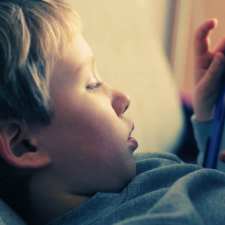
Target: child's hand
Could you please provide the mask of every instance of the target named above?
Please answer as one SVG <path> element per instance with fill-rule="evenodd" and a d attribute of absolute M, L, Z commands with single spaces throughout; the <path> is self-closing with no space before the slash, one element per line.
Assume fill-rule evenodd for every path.
<path fill-rule="evenodd" d="M 193 102 L 193 108 L 197 121 L 206 121 L 212 118 L 214 107 L 222 88 L 225 88 L 225 76 L 224 72 L 225 64 L 225 58 L 223 53 L 225 52 L 225 38 L 220 42 L 213 52 L 209 52 L 209 46 L 210 42 L 209 35 L 210 31 L 215 28 L 217 24 L 217 20 L 211 19 L 203 23 L 197 30 L 195 36 L 195 41 L 194 45 L 195 49 L 194 72 L 194 79 Z"/>

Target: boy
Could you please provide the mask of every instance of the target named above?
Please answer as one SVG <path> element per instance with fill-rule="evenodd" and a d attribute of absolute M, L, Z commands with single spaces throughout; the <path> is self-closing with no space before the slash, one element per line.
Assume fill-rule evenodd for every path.
<path fill-rule="evenodd" d="M 133 123 L 124 116 L 130 102 L 129 97 L 100 80 L 91 48 L 84 39 L 80 30 L 78 15 L 63 0 L 31 0 L 27 1 L 9 0 L 0 3 L 1 29 L 0 35 L 1 69 L 1 93 L 0 97 L 1 111 L 0 152 L 4 171 L 0 186 L 2 197 L 30 224 L 40 225 L 47 224 L 102 224 L 132 225 L 149 224 L 223 224 L 225 220 L 224 208 L 225 184 L 225 174 L 211 170 L 206 170 L 196 165 L 185 164 L 174 155 L 170 154 L 148 154 L 137 156 L 132 153 L 138 146 L 135 139 L 130 137 L 134 127 Z M 212 65 L 215 70 L 207 69 L 206 72 L 212 75 L 217 73 L 222 65 L 216 64 L 217 56 L 212 55 Z M 195 105 L 196 115 L 202 115 L 204 103 L 201 99 Z M 198 43 L 199 47 L 204 46 L 201 39 Z M 19 194 L 22 199 L 17 199 L 14 193 Z M 219 59 L 224 60 L 223 54 L 219 54 Z M 222 51 L 222 46 L 217 51 Z"/>

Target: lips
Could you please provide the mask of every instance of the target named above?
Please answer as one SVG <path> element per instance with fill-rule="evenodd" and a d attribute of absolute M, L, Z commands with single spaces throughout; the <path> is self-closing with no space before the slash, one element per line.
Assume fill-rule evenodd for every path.
<path fill-rule="evenodd" d="M 133 151 L 131 152 L 135 151 L 136 148 L 137 150 L 138 144 L 138 143 L 136 139 L 132 137 L 129 137 L 128 140 L 129 147 L 128 145 L 129 150 Z"/>

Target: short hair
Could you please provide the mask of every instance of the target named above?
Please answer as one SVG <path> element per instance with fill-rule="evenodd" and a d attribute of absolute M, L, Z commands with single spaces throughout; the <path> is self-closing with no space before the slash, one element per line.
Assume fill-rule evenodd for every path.
<path fill-rule="evenodd" d="M 51 66 L 55 59 L 68 44 L 77 32 L 81 31 L 81 24 L 79 16 L 74 9 L 63 0 L 9 0 L 5 1 L 0 1 L 0 121 L 4 120 L 13 119 L 21 120 L 31 125 L 38 124 L 44 125 L 49 124 L 53 115 L 53 110 L 51 104 L 49 93 L 49 75 L 51 70 Z"/>
<path fill-rule="evenodd" d="M 52 106 L 49 91 L 49 83 L 52 66 L 74 38 L 76 34 L 82 32 L 82 26 L 80 17 L 76 11 L 64 0 L 8 0 L 6 1 L 0 1 L 0 122 L 13 119 L 22 121 L 26 123 L 30 126 L 37 125 L 45 126 L 49 125 L 54 114 L 54 110 Z M 18 212 L 22 212 L 28 209 L 14 202 L 25 196 L 22 195 L 18 196 L 19 189 L 23 191 L 27 188 L 27 183 L 32 173 L 23 169 L 17 169 L 9 165 L 0 156 L 0 196 L 11 206 Z M 25 214 L 22 218 L 26 218 Z"/>

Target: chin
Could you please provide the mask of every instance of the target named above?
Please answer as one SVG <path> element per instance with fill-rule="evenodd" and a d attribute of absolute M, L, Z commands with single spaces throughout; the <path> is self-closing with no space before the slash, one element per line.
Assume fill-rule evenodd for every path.
<path fill-rule="evenodd" d="M 114 190 L 114 192 L 120 192 L 125 188 L 126 188 L 128 184 L 129 184 L 133 177 L 128 180 L 124 182 L 117 186 Z"/>
<path fill-rule="evenodd" d="M 130 182 L 136 175 L 136 165 L 133 169 L 133 167 L 129 169 L 125 177 L 118 182 L 113 191 L 116 192 L 121 192 Z"/>

